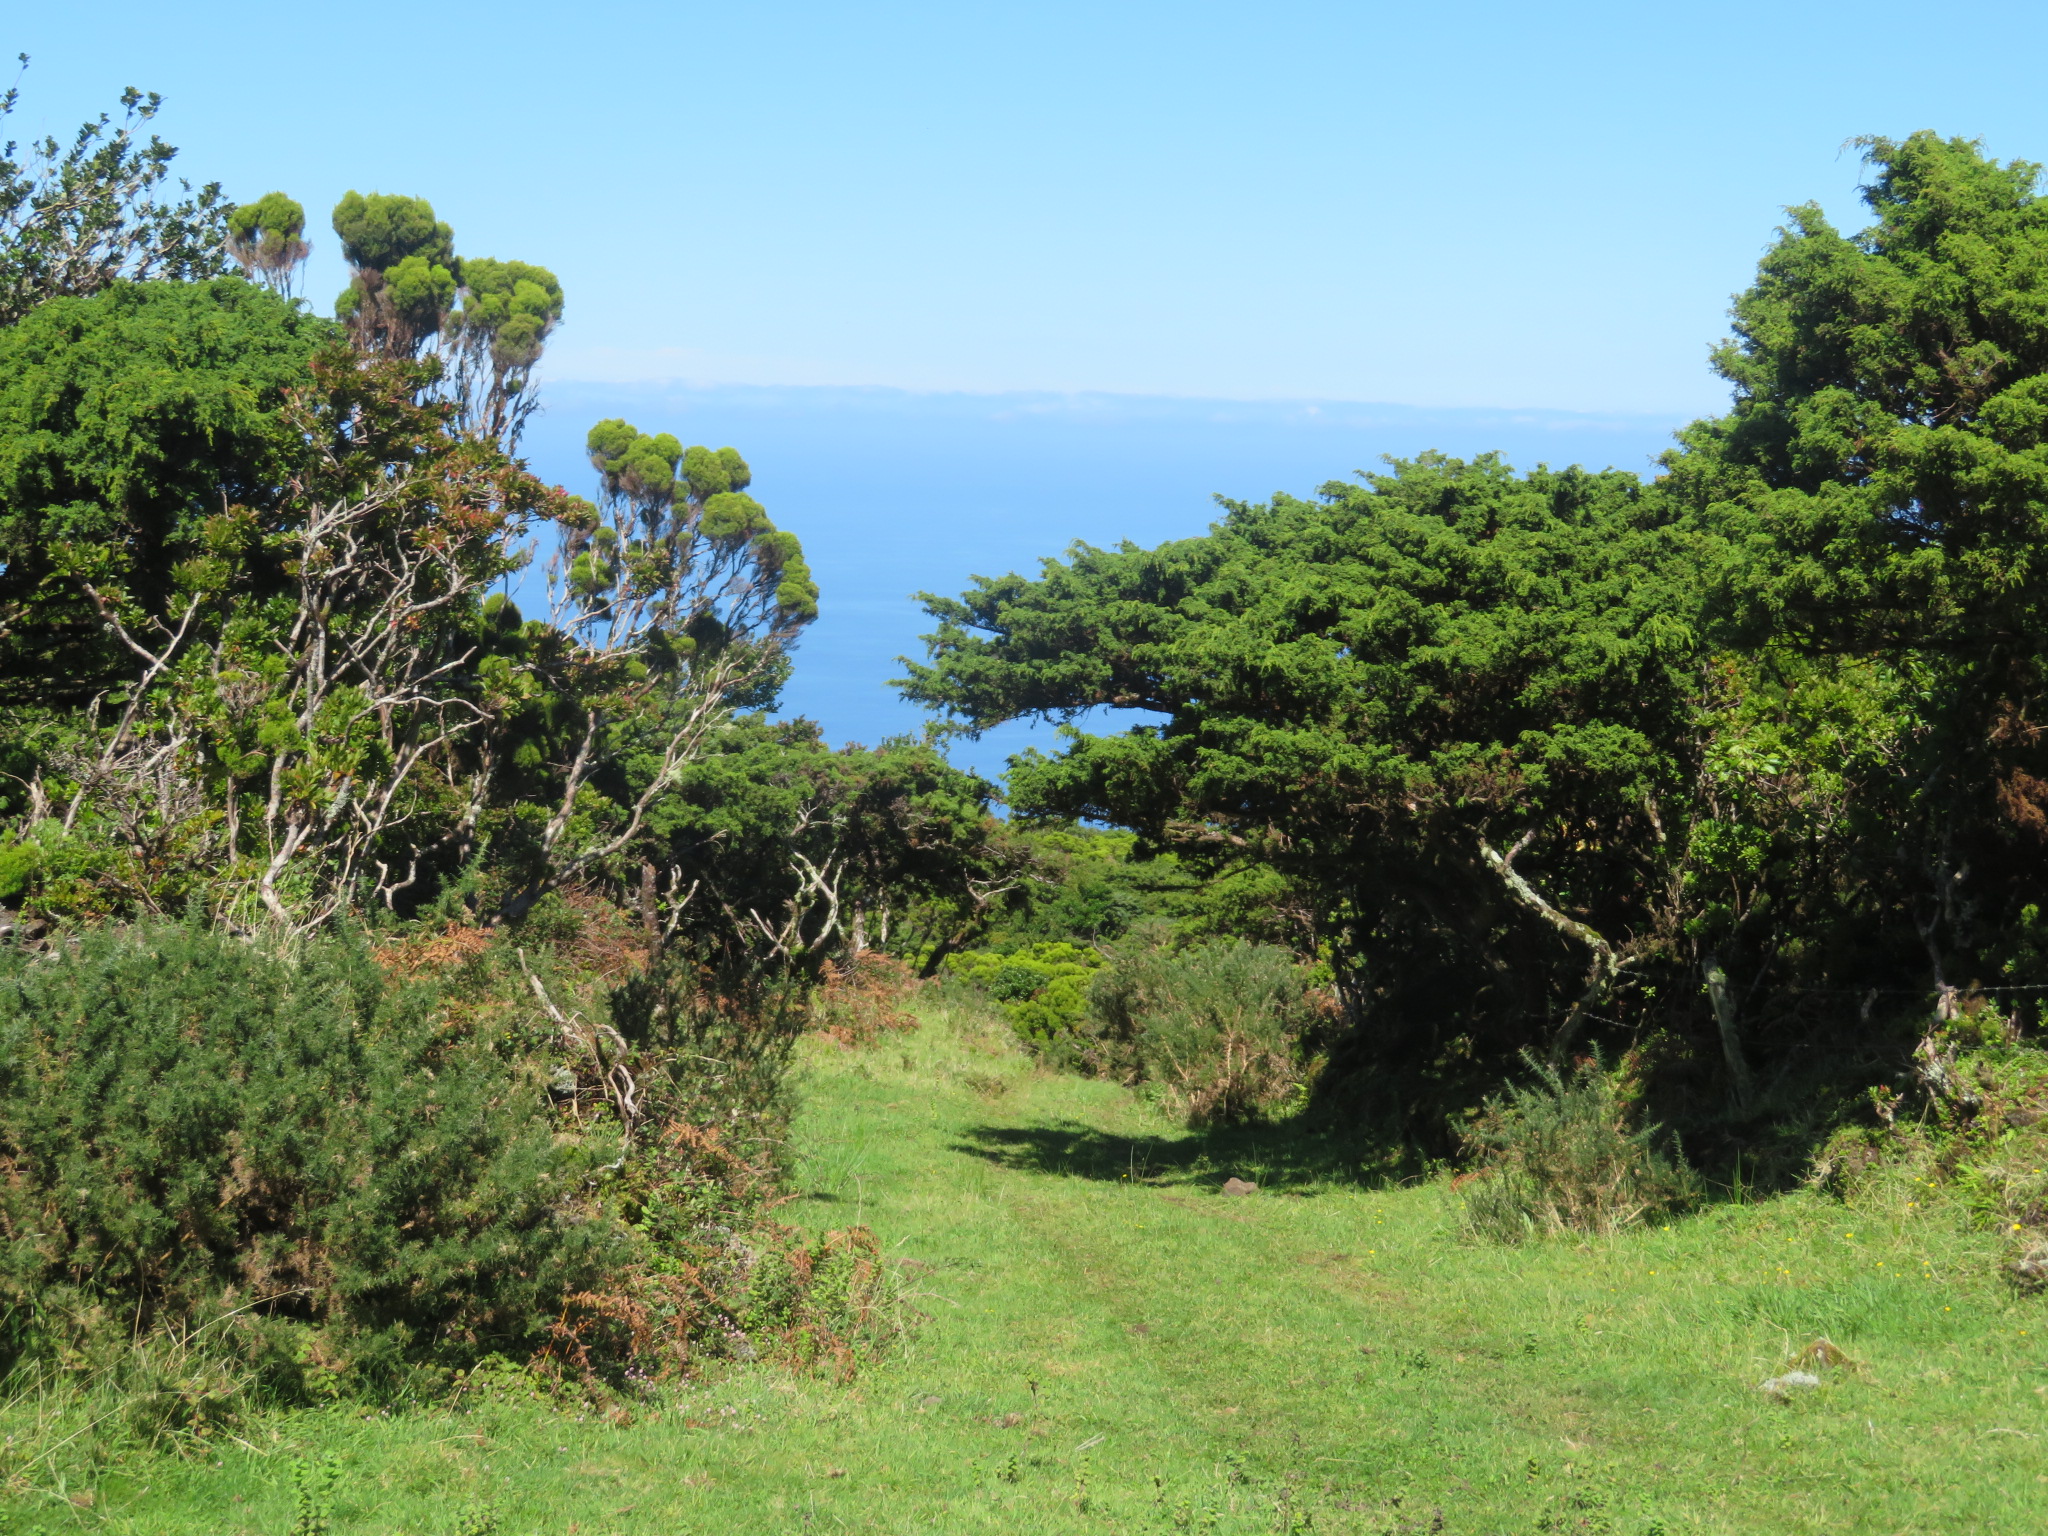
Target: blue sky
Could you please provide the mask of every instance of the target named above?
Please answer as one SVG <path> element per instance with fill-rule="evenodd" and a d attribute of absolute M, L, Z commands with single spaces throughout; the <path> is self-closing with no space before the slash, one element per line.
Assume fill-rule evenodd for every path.
<path fill-rule="evenodd" d="M 323 213 L 349 187 L 430 196 L 466 253 L 536 260 L 562 275 L 570 308 L 549 362 L 554 411 L 532 440 L 538 466 L 577 484 L 574 442 L 593 404 L 746 450 L 772 511 L 814 547 L 827 608 L 791 697 L 844 737 L 900 726 L 881 681 L 918 629 L 905 593 L 1057 552 L 1070 537 L 1150 539 L 1201 530 L 1214 493 L 1304 490 L 1390 453 L 1484 445 L 1641 466 L 1674 424 L 1725 401 L 1703 360 L 1787 204 L 1811 199 L 1857 223 L 1855 135 L 1937 131 L 1981 138 L 2000 156 L 2048 157 L 2039 67 L 2048 16 L 2038 5 L 1772 4 L 1173 3 L 577 4 L 362 3 L 321 8 L 108 3 L 7 9 L 0 46 L 34 55 L 13 131 L 66 130 L 131 82 L 168 98 L 160 124 L 192 173 L 243 197 L 282 187 L 316 212 L 311 293 L 323 308 L 343 279 Z M 1413 409 L 1316 417 L 1283 402 L 1373 402 Z M 1095 487 L 1057 472 L 1062 453 L 1087 460 Z"/>

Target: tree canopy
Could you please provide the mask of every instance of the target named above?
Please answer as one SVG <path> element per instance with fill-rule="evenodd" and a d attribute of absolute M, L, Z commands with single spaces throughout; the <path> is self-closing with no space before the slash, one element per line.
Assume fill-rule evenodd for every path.
<path fill-rule="evenodd" d="M 1423 458 L 1301 500 L 1228 506 L 1209 534 L 1148 550 L 1076 548 L 1037 577 L 982 580 L 960 599 L 927 599 L 939 625 L 904 691 L 970 731 L 1029 714 L 1063 721 L 1104 705 L 1164 718 L 1014 762 L 1012 795 L 1030 814 L 1097 817 L 1212 867 L 1266 866 L 1303 889 L 1345 993 L 1349 1078 L 1428 1118 L 1528 1045 L 1557 1054 L 1580 1040 L 1663 1041 L 1669 1076 L 1717 1079 L 1740 1112 L 1789 1084 L 1878 1070 L 1883 1033 L 1978 989 L 2048 985 L 2037 938 L 2039 848 L 2048 828 L 2042 561 L 2048 484 L 2048 212 L 2034 167 L 1927 134 L 1868 141 L 1870 228 L 1843 236 L 1812 206 L 1798 208 L 1733 309 L 1734 336 L 1714 357 L 1736 394 L 1730 413 L 1686 428 L 1656 479 Z"/>

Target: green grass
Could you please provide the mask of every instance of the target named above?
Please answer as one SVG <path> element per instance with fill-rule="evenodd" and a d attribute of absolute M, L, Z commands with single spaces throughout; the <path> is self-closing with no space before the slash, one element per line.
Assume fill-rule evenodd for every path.
<path fill-rule="evenodd" d="M 900 1265 L 923 1323 L 893 1357 L 848 1386 L 753 1368 L 683 1391 L 662 1411 L 623 1428 L 519 1403 L 389 1417 L 343 1412 L 279 1416 L 208 1457 L 141 1456 L 14 1500 L 0 1530 L 291 1533 L 297 1457 L 338 1457 L 331 1531 L 436 1533 L 935 1532 L 1896 1532 L 2030 1530 L 2048 1510 L 2048 1307 L 2010 1300 L 1991 1274 L 1996 1244 L 1909 1184 L 1853 1210 L 1810 1193 L 1733 1206 L 1613 1240 L 1504 1249 L 1464 1243 L 1448 1182 L 1370 1191 L 1346 1180 L 1328 1145 L 1276 1130 L 1202 1139 L 1173 1130 L 1120 1088 L 1035 1072 L 988 1024 L 944 1017 L 860 1053 L 813 1043 L 798 1130 L 801 1195 L 777 1214 L 819 1228 L 869 1222 Z M 1756 1390 L 1822 1331 L 1860 1363 L 1785 1405 Z M 1260 1181 L 1258 1196 L 1224 1199 L 1216 1186 L 1234 1172 Z M 16 1437 L 33 1432 L 32 1402 L 0 1419 Z"/>

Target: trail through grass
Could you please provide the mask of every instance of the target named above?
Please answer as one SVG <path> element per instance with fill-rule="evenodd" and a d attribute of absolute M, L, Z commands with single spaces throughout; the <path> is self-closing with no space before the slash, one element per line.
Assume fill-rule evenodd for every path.
<path fill-rule="evenodd" d="M 755 1367 L 704 1384 L 629 1427 L 577 1420 L 529 1403 L 493 1402 L 467 1412 L 365 1418 L 343 1411 L 280 1418 L 209 1459 L 135 1457 L 89 1487 L 15 1503 L 7 1530 L 292 1532 L 295 1457 L 334 1455 L 340 1469 L 329 1529 L 338 1532 L 667 1533 L 756 1532 L 1769 1532 L 2022 1531 L 2048 1513 L 2048 1308 L 2009 1299 L 1991 1277 L 1985 1241 L 1919 1201 L 1853 1213 L 1811 1194 L 1735 1206 L 1610 1241 L 1503 1249 L 1463 1243 L 1448 1182 L 1372 1191 L 1347 1180 L 1323 1144 L 1276 1130 L 1207 1139 L 1172 1129 L 1120 1088 L 1037 1072 L 987 1023 L 943 1016 L 862 1052 L 814 1043 L 798 1130 L 802 1195 L 777 1214 L 820 1229 L 867 1222 L 901 1266 L 922 1323 L 894 1355 L 849 1386 Z M 1822 1332 L 1859 1362 L 1782 1403 L 1756 1389 Z M 1223 1197 L 1227 1174 L 1257 1180 L 1258 1195 Z"/>

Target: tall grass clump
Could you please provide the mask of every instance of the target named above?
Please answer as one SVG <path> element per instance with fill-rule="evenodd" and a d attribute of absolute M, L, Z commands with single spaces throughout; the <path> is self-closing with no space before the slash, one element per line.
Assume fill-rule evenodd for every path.
<path fill-rule="evenodd" d="M 1462 1179 L 1467 1230 L 1479 1238 L 1510 1243 L 1567 1232 L 1608 1235 L 1654 1214 L 1686 1207 L 1699 1197 L 1698 1181 L 1674 1145 L 1667 1151 L 1658 1125 L 1631 1127 L 1633 1115 L 1620 1090 L 1619 1078 L 1596 1059 L 1582 1060 L 1569 1074 L 1524 1052 L 1535 1081 L 1509 1085 L 1504 1095 L 1490 1099 L 1463 1135 L 1464 1149 L 1477 1166 Z"/>
<path fill-rule="evenodd" d="M 1239 940 L 1209 941 L 1180 951 L 1138 943 L 1119 953 L 1092 982 L 1087 1002 L 1102 1056 L 1126 1061 L 1170 1109 L 1195 1127 L 1244 1122 L 1287 1103 L 1301 1081 L 1300 1044 L 1321 1017 L 1303 966 L 1289 950 Z"/>

